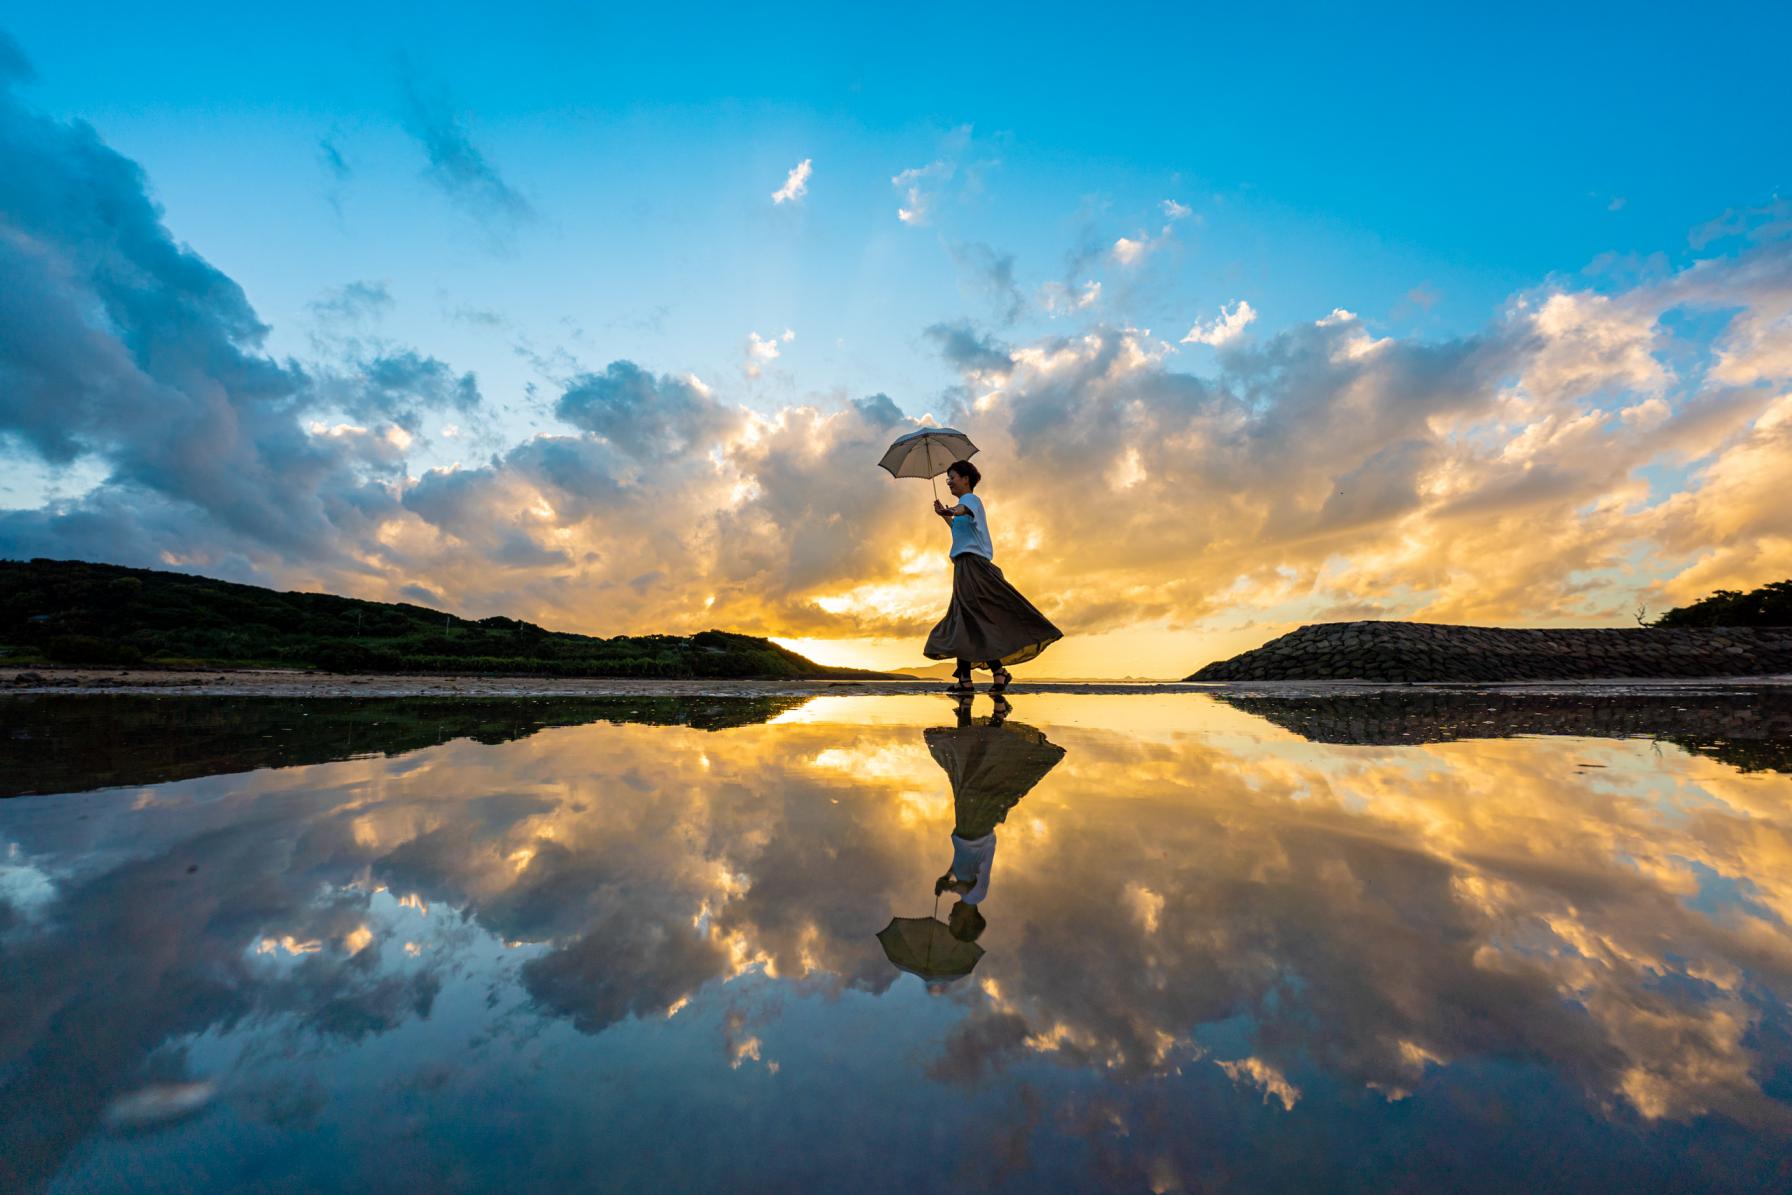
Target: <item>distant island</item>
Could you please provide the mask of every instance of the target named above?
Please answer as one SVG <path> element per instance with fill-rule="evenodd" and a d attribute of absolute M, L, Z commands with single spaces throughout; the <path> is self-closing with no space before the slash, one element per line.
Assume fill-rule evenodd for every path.
<path fill-rule="evenodd" d="M 890 674 L 824 666 L 762 638 L 712 630 L 688 636 L 652 635 L 605 638 L 550 631 L 526 621 L 500 616 L 471 620 L 418 605 L 369 601 L 320 593 L 286 592 L 181 573 L 84 562 L 36 559 L 26 562 L 0 560 L 0 661 L 12 666 L 38 664 L 231 668 L 268 667 L 350 673 L 522 674 L 564 677 L 882 679 Z"/>

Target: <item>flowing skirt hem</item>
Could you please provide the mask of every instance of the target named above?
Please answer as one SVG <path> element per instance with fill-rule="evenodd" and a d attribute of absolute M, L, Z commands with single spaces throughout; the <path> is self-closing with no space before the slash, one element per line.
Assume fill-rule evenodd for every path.
<path fill-rule="evenodd" d="M 1033 660 L 1063 634 L 1006 580 L 991 560 L 967 551 L 954 558 L 953 594 L 945 616 L 932 630 L 922 652 L 926 658 L 937 660 L 970 660 L 974 668 L 1004 667 Z"/>

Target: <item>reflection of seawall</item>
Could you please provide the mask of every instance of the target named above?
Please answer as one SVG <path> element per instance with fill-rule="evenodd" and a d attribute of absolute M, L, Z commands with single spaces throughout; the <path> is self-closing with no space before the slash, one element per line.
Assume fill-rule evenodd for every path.
<path fill-rule="evenodd" d="M 1792 672 L 1792 628 L 1634 628 L 1545 630 L 1490 628 L 1402 622 L 1365 621 L 1306 625 L 1255 650 L 1205 666 L 1187 679 L 1194 681 L 1348 679 L 1397 682 L 1497 682 L 1533 680 L 1755 676 Z"/>
<path fill-rule="evenodd" d="M 1316 742 L 1358 744 L 1404 744 L 1523 735 L 1657 738 L 1746 770 L 1792 771 L 1792 692 L 1766 690 L 1750 693 L 1651 695 L 1569 695 L 1396 692 L 1336 697 L 1266 698 L 1219 695 L 1227 703 Z"/>
<path fill-rule="evenodd" d="M 492 744 L 523 738 L 550 727 L 599 721 L 690 726 L 707 730 L 761 723 L 808 700 L 802 696 L 712 699 L 638 697 L 514 699 L 409 698 L 226 699 L 52 695 L 6 699 L 4 733 L 0 735 L 0 797 L 158 783 L 201 776 L 325 762 L 375 754 L 392 755 L 465 737 Z"/>

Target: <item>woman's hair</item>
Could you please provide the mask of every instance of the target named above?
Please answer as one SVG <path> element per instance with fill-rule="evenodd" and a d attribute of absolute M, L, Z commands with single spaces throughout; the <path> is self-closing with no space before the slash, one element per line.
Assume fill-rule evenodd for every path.
<path fill-rule="evenodd" d="M 976 905 L 960 901 L 952 909 L 948 919 L 948 929 L 953 937 L 963 942 L 975 942 L 987 926 L 987 922 Z"/>
<path fill-rule="evenodd" d="M 949 466 L 947 472 L 956 474 L 963 477 L 973 491 L 981 480 L 980 470 L 967 460 L 959 460 Z"/>

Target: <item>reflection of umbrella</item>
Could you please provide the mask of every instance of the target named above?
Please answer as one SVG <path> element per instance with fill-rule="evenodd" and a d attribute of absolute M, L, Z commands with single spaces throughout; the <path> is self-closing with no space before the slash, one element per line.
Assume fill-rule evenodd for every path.
<path fill-rule="evenodd" d="M 930 982 L 957 978 L 969 974 L 985 952 L 977 943 L 962 941 L 952 936 L 946 924 L 932 917 L 922 918 L 894 918 L 877 936 L 888 958 L 896 967 Z"/>
<path fill-rule="evenodd" d="M 1042 732 L 1019 722 L 981 722 L 953 728 L 929 728 L 923 733 L 931 755 L 948 774 L 954 799 L 956 821 L 955 832 L 966 838 L 979 838 L 1004 820 L 1007 812 L 1063 759 L 1066 750 L 1050 742 Z"/>
<path fill-rule="evenodd" d="M 950 428 L 924 428 L 900 437 L 887 450 L 879 464 L 894 477 L 919 477 L 936 478 L 956 461 L 967 459 L 978 451 L 965 434 Z"/>

